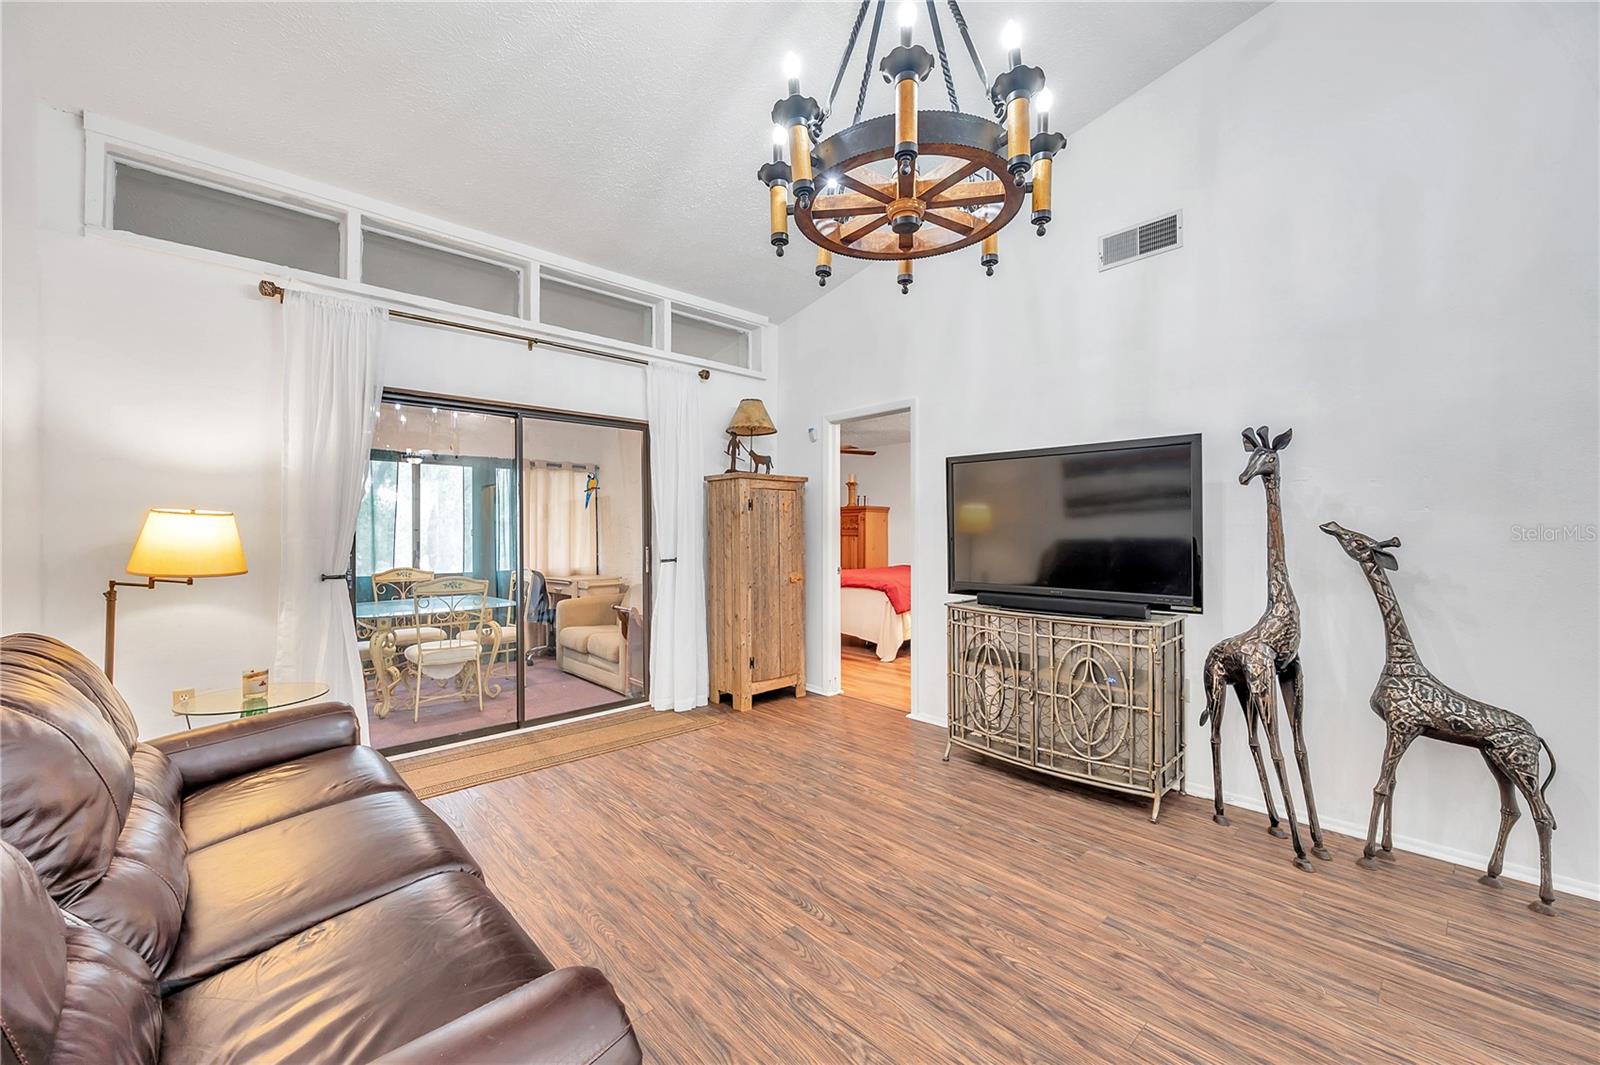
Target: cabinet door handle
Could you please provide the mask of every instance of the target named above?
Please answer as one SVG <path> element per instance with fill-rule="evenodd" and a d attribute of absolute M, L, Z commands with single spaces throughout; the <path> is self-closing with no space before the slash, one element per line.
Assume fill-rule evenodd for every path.
<path fill-rule="evenodd" d="M 801 583 L 804 579 L 802 574 L 791 574 L 788 579 L 791 584 Z"/>

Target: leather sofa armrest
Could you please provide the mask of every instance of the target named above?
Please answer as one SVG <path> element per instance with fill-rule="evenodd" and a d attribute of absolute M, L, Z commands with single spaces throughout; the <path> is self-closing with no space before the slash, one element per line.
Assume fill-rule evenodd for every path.
<path fill-rule="evenodd" d="M 450 1065 L 522 1062 L 548 1065 L 639 1065 L 643 1055 L 625 1010 L 604 975 L 589 966 L 558 969 L 382 1056 L 374 1065 Z"/>
<path fill-rule="evenodd" d="M 181 774 L 186 794 L 215 782 L 333 748 L 359 743 L 359 723 L 351 706 L 338 702 L 325 702 L 290 708 L 159 737 L 149 742 L 165 754 Z"/>

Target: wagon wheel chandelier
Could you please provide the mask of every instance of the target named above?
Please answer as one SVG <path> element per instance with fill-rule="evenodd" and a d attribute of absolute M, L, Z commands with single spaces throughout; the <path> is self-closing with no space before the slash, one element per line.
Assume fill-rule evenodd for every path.
<path fill-rule="evenodd" d="M 1040 237 L 1051 218 L 1052 157 L 1065 146 L 1065 137 L 1047 128 L 1051 97 L 1043 70 L 1021 63 L 1021 28 L 1008 21 L 1001 37 L 1008 65 L 991 83 L 956 0 L 947 5 L 981 83 L 986 85 L 995 120 L 961 112 L 935 0 L 925 0 L 936 57 L 913 40 L 918 4 L 905 0 L 898 9 L 899 43 L 877 64 L 883 79 L 895 88 L 895 113 L 861 121 L 886 1 L 877 0 L 852 125 L 822 137 L 872 0 L 862 0 L 834 78 L 827 108 L 800 92 L 800 59 L 792 52 L 783 59 L 788 95 L 773 105 L 773 157 L 756 175 L 769 188 L 771 243 L 779 257 L 789 242 L 789 218 L 817 249 L 815 275 L 826 286 L 834 255 L 897 262 L 896 284 L 909 293 L 915 260 L 981 244 L 980 264 L 991 277 L 998 262 L 999 234 L 1031 196 L 1031 221 Z M 919 86 L 938 64 L 951 110 L 918 110 Z"/>

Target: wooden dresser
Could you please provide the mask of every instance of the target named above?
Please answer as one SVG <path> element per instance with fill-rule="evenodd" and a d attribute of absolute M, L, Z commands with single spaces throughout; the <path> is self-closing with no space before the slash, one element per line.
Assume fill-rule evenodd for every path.
<path fill-rule="evenodd" d="M 886 567 L 888 563 L 888 523 L 889 507 L 857 505 L 840 507 L 840 567 L 845 569 Z"/>
<path fill-rule="evenodd" d="M 797 697 L 805 695 L 805 661 L 803 489 L 807 478 L 747 473 L 732 473 L 706 477 L 708 571 L 707 575 L 710 694 L 714 702 L 729 694 L 736 709 L 750 710 L 754 694 L 790 688 Z"/>

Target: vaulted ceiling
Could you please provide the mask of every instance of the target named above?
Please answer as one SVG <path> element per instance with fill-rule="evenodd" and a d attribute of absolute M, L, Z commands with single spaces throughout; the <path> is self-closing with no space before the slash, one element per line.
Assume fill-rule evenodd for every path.
<path fill-rule="evenodd" d="M 778 261 L 767 244 L 765 194 L 753 175 L 769 154 L 770 106 L 782 88 L 778 60 L 791 48 L 805 58 L 804 89 L 823 99 L 856 10 L 855 3 L 562 3 L 520 4 L 5 4 L 5 32 L 23 34 L 41 94 L 51 105 L 121 118 L 195 143 L 782 320 L 821 294 L 803 247 Z M 1261 9 L 1260 3 L 969 3 L 964 11 L 992 73 L 1001 63 L 997 32 L 1008 16 L 1025 24 L 1025 58 L 1046 68 L 1056 99 L 1055 127 L 1069 134 Z M 947 39 L 963 110 L 979 110 L 981 88 L 952 33 Z M 830 128 L 847 123 L 859 84 L 864 32 Z M 874 79 L 865 114 L 889 111 L 889 90 Z M 936 74 L 925 100 L 942 107 Z M 848 276 L 857 264 L 839 263 L 837 276 Z"/>

